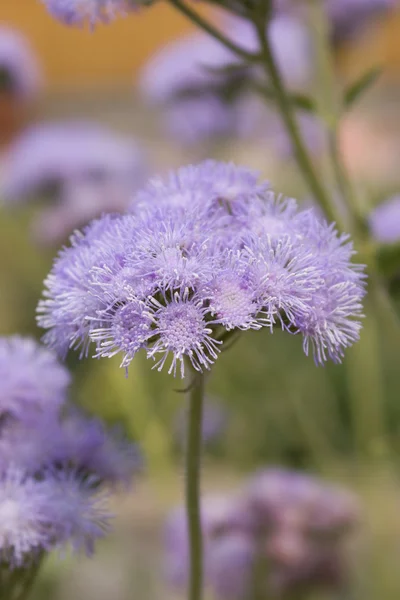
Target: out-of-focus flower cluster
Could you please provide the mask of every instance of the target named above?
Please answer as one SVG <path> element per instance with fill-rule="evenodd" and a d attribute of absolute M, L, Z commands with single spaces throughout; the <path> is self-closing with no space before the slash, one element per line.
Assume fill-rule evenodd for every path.
<path fill-rule="evenodd" d="M 184 167 L 165 178 L 154 178 L 132 201 L 131 214 L 105 216 L 71 238 L 71 245 L 61 251 L 45 283 L 46 289 L 38 310 L 38 324 L 46 329 L 45 342 L 63 354 L 70 348 L 79 348 L 82 356 L 87 355 L 90 344 L 95 343 L 95 357 L 109 357 L 122 353 L 122 366 L 127 368 L 137 352 L 142 348 L 160 371 L 171 357 L 167 372 L 185 374 L 185 360 L 201 373 L 214 363 L 227 337 L 236 332 L 266 327 L 272 332 L 276 326 L 292 334 L 301 333 L 305 354 L 312 350 L 317 364 L 329 359 L 340 363 L 345 349 L 358 339 L 364 292 L 364 268 L 351 262 L 354 251 L 347 235 L 338 233 L 333 226 L 319 220 L 312 210 L 299 211 L 295 200 L 277 196 L 266 182 L 258 182 L 258 173 L 230 164 L 207 161 L 195 166 Z"/>
<path fill-rule="evenodd" d="M 126 209 L 132 193 L 142 185 L 148 175 L 147 162 L 143 152 L 133 140 L 119 136 L 95 124 L 88 122 L 59 122 L 39 125 L 26 129 L 11 145 L 4 155 L 0 180 L 0 196 L 5 205 L 13 207 L 29 200 L 48 198 L 49 204 L 40 209 L 33 224 L 33 231 L 36 242 L 43 244 L 59 244 L 67 239 L 72 231 L 105 212 L 118 212 Z"/>
<path fill-rule="evenodd" d="M 205 579 L 217 598 L 241 600 L 248 597 L 267 598 L 291 598 L 293 593 L 312 592 L 319 588 L 341 589 L 349 576 L 349 559 L 348 544 L 352 531 L 359 522 L 359 510 L 356 498 L 345 490 L 333 487 L 301 473 L 270 468 L 255 475 L 237 497 L 206 497 L 202 500 L 201 515 L 204 544 Z M 172 585 L 181 589 L 186 586 L 188 575 L 188 544 L 186 518 L 183 508 L 179 508 L 172 512 L 167 522 L 165 540 L 165 558 L 166 576 Z"/>
<path fill-rule="evenodd" d="M 42 0 L 50 14 L 55 18 L 64 24 L 70 26 L 82 26 L 87 24 L 92 27 L 99 23 L 108 23 L 118 16 L 126 14 L 141 5 L 149 4 L 152 1 L 140 0 Z"/>
<path fill-rule="evenodd" d="M 2 382 L 0 396 L 0 567 L 6 566 L 10 569 L 21 567 L 28 568 L 45 553 L 69 545 L 74 550 L 83 550 L 90 554 L 97 539 L 104 536 L 109 528 L 110 513 L 106 507 L 109 487 L 121 483 L 128 484 L 140 465 L 138 450 L 122 438 L 107 431 L 99 420 L 88 418 L 66 403 L 66 393 L 70 378 L 68 371 L 59 363 L 54 355 L 31 339 L 16 336 L 8 338 L 0 338 L 0 377 Z"/>
<path fill-rule="evenodd" d="M 372 235 L 375 240 L 383 244 L 388 244 L 400 242 L 400 195 L 396 195 L 389 198 L 377 206 L 371 213 L 369 217 L 369 222 Z"/>
<path fill-rule="evenodd" d="M 0 30 L 0 93 L 12 94 L 13 98 L 23 101 L 29 101 L 35 98 L 40 90 L 42 82 L 41 71 L 34 54 L 27 40 L 15 30 L 1 25 Z"/>
<path fill-rule="evenodd" d="M 215 40 L 203 33 L 196 33 L 172 42 L 163 48 L 147 63 L 139 76 L 139 91 L 144 100 L 161 109 L 163 122 L 167 133 L 185 145 L 190 145 L 231 138 L 264 140 L 277 148 L 277 153 L 286 154 L 290 142 L 281 140 L 287 135 L 273 107 L 266 108 L 265 103 L 255 92 L 254 86 L 263 81 L 263 76 L 258 67 L 247 64 Z M 298 18 L 283 14 L 273 19 L 268 25 L 268 34 L 279 67 L 285 81 L 290 88 L 298 91 L 307 89 L 312 75 L 312 50 L 309 35 L 305 26 Z M 258 44 L 252 27 L 244 20 L 230 17 L 222 24 L 222 28 L 241 47 L 249 52 L 258 52 Z M 308 115 L 299 113 L 299 123 L 311 148 L 317 150 L 320 146 L 320 139 L 316 133 L 320 130 L 316 119 Z"/>

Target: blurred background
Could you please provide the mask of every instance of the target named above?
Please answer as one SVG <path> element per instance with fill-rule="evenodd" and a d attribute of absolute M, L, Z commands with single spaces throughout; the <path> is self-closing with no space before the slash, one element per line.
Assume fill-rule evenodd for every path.
<path fill-rule="evenodd" d="M 41 337 L 35 323 L 35 308 L 53 258 L 70 233 L 104 211 L 123 210 L 132 194 L 152 175 L 207 157 L 234 161 L 259 170 L 276 189 L 292 195 L 305 204 L 309 201 L 282 131 L 271 115 L 264 135 L 198 136 L 180 125 L 193 114 L 182 111 L 174 133 L 165 129 L 165 111 L 172 107 L 163 90 L 163 65 L 158 76 L 153 58 L 169 44 L 194 31 L 182 17 L 164 4 L 90 31 L 62 26 L 48 15 L 42 3 L 34 0 L 0 1 L 0 335 L 16 333 Z M 359 495 L 363 515 L 357 563 L 354 568 L 353 598 L 398 600 L 400 593 L 400 464 L 400 381 L 399 370 L 400 340 L 393 323 L 399 316 L 371 307 L 368 302 L 361 342 L 349 351 L 343 365 L 318 368 L 303 355 L 300 339 L 266 331 L 246 333 L 230 352 L 222 356 L 208 382 L 203 479 L 204 490 L 233 493 L 246 475 L 261 466 L 278 465 L 306 470 L 345 486 Z M 163 580 L 162 534 L 165 515 L 182 497 L 182 436 L 185 396 L 176 390 L 182 385 L 164 374 L 152 372 L 144 356 L 137 356 L 126 379 L 117 359 L 106 361 L 67 359 L 75 379 L 71 395 L 75 403 L 113 423 L 122 423 L 129 436 L 141 444 L 146 458 L 146 473 L 130 493 L 118 496 L 113 504 L 117 517 L 113 534 L 101 545 L 93 559 L 48 560 L 36 593 L 37 600 L 158 598 L 175 597 Z M 335 67 L 342 86 L 377 64 L 384 70 L 376 84 L 346 116 L 341 133 L 342 152 L 358 187 L 364 192 L 366 214 L 400 190 L 400 11 L 372 20 L 358 35 L 335 40 Z M 395 300 L 399 289 L 396 275 L 388 281 Z M 315 159 L 324 170 L 324 155 L 317 150 Z M 148 86 L 149 71 L 160 84 Z M 168 123 L 176 122 L 176 115 L 169 114 Z"/>

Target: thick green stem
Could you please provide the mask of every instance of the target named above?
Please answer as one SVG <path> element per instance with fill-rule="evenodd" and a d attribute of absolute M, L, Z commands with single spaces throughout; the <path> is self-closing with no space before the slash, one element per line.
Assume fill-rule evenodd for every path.
<path fill-rule="evenodd" d="M 264 68 L 274 94 L 277 108 L 285 125 L 288 134 L 291 140 L 297 163 L 311 192 L 324 211 L 328 219 L 335 221 L 342 228 L 341 218 L 315 171 L 313 164 L 306 147 L 302 139 L 296 120 L 291 100 L 280 75 L 272 49 L 269 41 L 264 22 L 255 23 L 261 47 Z"/>
<path fill-rule="evenodd" d="M 192 384 L 188 393 L 189 397 L 186 457 L 186 475 L 185 479 L 186 491 L 186 506 L 188 526 L 190 557 L 190 566 L 188 596 L 188 600 L 201 600 L 202 595 L 203 563 L 203 558 L 200 504 L 200 481 L 202 438 L 202 421 L 204 390 L 204 375 L 194 372 L 191 366 L 190 367 L 193 379 Z M 190 368 L 187 363 L 186 368 Z"/>
<path fill-rule="evenodd" d="M 213 37 L 230 50 L 236 55 L 248 62 L 258 62 L 259 58 L 257 55 L 247 51 L 236 44 L 210 23 L 195 11 L 180 0 L 169 0 L 172 5 L 198 27 Z"/>

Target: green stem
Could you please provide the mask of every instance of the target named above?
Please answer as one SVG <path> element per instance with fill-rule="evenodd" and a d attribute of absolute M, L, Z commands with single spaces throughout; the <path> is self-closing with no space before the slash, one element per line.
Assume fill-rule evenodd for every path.
<path fill-rule="evenodd" d="M 318 177 L 315 172 L 313 165 L 300 133 L 295 119 L 291 101 L 280 76 L 266 32 L 266 11 L 260 11 L 260 17 L 255 23 L 261 46 L 261 55 L 250 53 L 239 47 L 211 24 L 180 0 L 169 0 L 171 4 L 191 21 L 238 56 L 250 63 L 257 63 L 261 61 L 272 86 L 278 109 L 291 139 L 296 159 L 311 192 L 320 205 L 329 219 L 336 222 L 339 228 L 343 229 L 343 224 L 340 215 L 336 210 Z"/>
<path fill-rule="evenodd" d="M 251 53 L 240 47 L 231 40 L 195 11 L 180 0 L 168 0 L 172 5 L 198 27 L 210 35 L 217 40 L 236 55 L 248 62 L 258 62 L 259 56 Z"/>
<path fill-rule="evenodd" d="M 23 588 L 17 596 L 12 600 L 27 600 L 30 596 L 33 590 L 41 565 L 41 561 L 38 561 L 35 566 L 30 569 L 29 575 L 25 579 Z"/>
<path fill-rule="evenodd" d="M 318 111 L 326 126 L 328 138 L 328 149 L 337 188 L 345 203 L 351 217 L 352 229 L 363 238 L 365 232 L 364 221 L 360 209 L 357 195 L 340 152 L 339 141 L 340 117 L 342 113 L 343 99 L 339 93 L 336 79 L 334 59 L 329 37 L 329 25 L 324 4 L 318 0 L 310 0 L 309 6 L 310 22 L 310 30 L 313 38 L 316 61 L 317 83 L 318 87 L 317 100 Z"/>
<path fill-rule="evenodd" d="M 204 376 L 194 371 L 188 360 L 185 368 L 190 368 L 193 379 L 189 392 L 189 406 L 186 453 L 186 506 L 188 525 L 190 556 L 190 566 L 188 600 L 201 600 L 202 594 L 203 565 L 202 550 L 202 538 L 200 504 L 200 480 L 202 437 L 202 419 L 204 392 Z"/>
<path fill-rule="evenodd" d="M 296 159 L 299 167 L 313 195 L 324 211 L 328 219 L 336 222 L 341 229 L 342 227 L 341 218 L 316 173 L 310 157 L 303 141 L 294 115 L 293 106 L 280 75 L 272 49 L 269 41 L 264 22 L 260 20 L 260 23 L 255 23 L 261 47 L 264 69 L 269 80 L 276 99 L 276 104 L 291 140 Z"/>

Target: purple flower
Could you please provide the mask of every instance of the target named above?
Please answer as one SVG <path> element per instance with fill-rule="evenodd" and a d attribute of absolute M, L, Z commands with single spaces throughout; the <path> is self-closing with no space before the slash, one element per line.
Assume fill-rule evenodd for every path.
<path fill-rule="evenodd" d="M 75 469 L 51 470 L 45 479 L 49 489 L 49 504 L 48 514 L 51 521 L 51 528 L 49 532 L 52 539 L 54 548 L 61 547 L 69 543 L 75 552 L 84 551 L 89 555 L 93 554 L 95 541 L 105 536 L 109 529 L 109 522 L 111 515 L 106 508 L 107 495 L 98 489 L 99 481 L 96 476 L 83 476 Z"/>
<path fill-rule="evenodd" d="M 370 21 L 375 17 L 382 15 L 396 8 L 396 0 L 326 0 L 326 10 L 331 23 L 333 39 L 339 42 L 352 37 L 360 31 Z"/>
<path fill-rule="evenodd" d="M 162 369 L 171 355 L 169 373 L 184 375 L 184 357 L 188 358 L 195 370 L 204 371 L 218 358 L 223 331 L 255 329 L 266 326 L 272 330 L 277 323 L 290 333 L 303 335 L 305 353 L 312 346 L 317 364 L 329 359 L 340 361 L 346 348 L 358 339 L 364 292 L 363 267 L 352 263 L 353 248 L 346 235 L 339 235 L 333 227 L 317 220 L 312 210 L 298 212 L 295 200 L 277 197 L 265 182 L 260 184 L 254 172 L 228 164 L 207 161 L 199 165 L 183 168 L 165 180 L 155 179 L 134 199 L 131 215 L 103 217 L 71 239 L 71 246 L 61 251 L 46 282 L 45 298 L 39 304 L 39 324 L 48 330 L 44 340 L 63 353 L 69 347 L 80 348 L 82 356 L 88 352 L 90 341 L 96 344 L 95 357 L 123 355 L 121 366 L 127 367 L 139 349 L 145 349 L 148 357 L 156 360 L 156 368 Z"/>
<path fill-rule="evenodd" d="M 51 519 L 48 512 L 51 502 L 48 492 L 48 485 L 46 481 L 40 481 L 28 476 L 20 469 L 9 467 L 0 477 L 0 562 L 8 564 L 10 568 L 20 567 L 51 547 L 51 540 L 49 534 L 49 530 L 51 526 Z"/>
<path fill-rule="evenodd" d="M 137 180 L 133 186 L 133 177 L 120 174 L 109 174 L 97 181 L 85 176 L 79 179 L 67 180 L 63 183 L 57 199 L 54 203 L 39 210 L 32 223 L 33 240 L 41 246 L 60 246 L 75 229 L 83 226 L 102 214 L 110 212 L 123 212 L 129 204 L 135 185 L 141 180 L 142 174 L 138 175 Z"/>
<path fill-rule="evenodd" d="M 66 25 L 73 26 L 80 26 L 87 23 L 92 27 L 99 23 L 107 23 L 114 19 L 119 14 L 125 15 L 128 11 L 133 9 L 138 3 L 136 0 L 42 0 L 46 6 L 51 15 Z"/>
<path fill-rule="evenodd" d="M 355 497 L 345 490 L 328 485 L 306 474 L 280 469 L 266 469 L 256 474 L 237 496 L 209 497 L 202 498 L 201 515 L 204 549 L 204 566 L 205 582 L 218 599 L 232 598 L 242 600 L 252 595 L 256 585 L 262 596 L 283 598 L 290 597 L 293 592 L 311 593 L 322 587 L 332 590 L 338 589 L 348 574 L 348 555 L 346 544 L 352 529 L 358 522 L 358 503 Z M 187 523 L 183 509 L 175 509 L 167 520 L 165 542 L 165 561 L 166 577 L 171 584 L 180 589 L 186 586 L 188 570 L 188 548 Z"/>
<path fill-rule="evenodd" d="M 0 338 L 0 378 L 1 382 L 0 397 L 0 415 L 11 415 L 16 418 L 23 419 L 27 413 L 36 412 L 55 414 L 65 401 L 67 388 L 70 382 L 70 377 L 66 368 L 59 363 L 54 353 L 41 346 L 33 339 L 17 336 Z"/>
<path fill-rule="evenodd" d="M 7 151 L 4 162 L 0 189 L 2 200 L 8 204 L 18 203 L 47 192 L 58 193 L 66 183 L 85 181 L 96 183 L 118 181 L 130 183 L 134 191 L 136 179 L 142 182 L 144 162 L 142 153 L 134 141 L 114 134 L 93 123 L 74 121 L 65 121 L 32 126 L 23 132 L 15 141 Z"/>
<path fill-rule="evenodd" d="M 172 361 L 167 373 L 175 375 L 178 366 L 182 379 L 184 375 L 184 356 L 188 357 L 194 369 L 201 372 L 205 369 L 209 369 L 218 357 L 219 350 L 218 345 L 222 343 L 216 339 L 211 326 L 212 322 L 206 322 L 206 316 L 209 311 L 204 305 L 202 299 L 195 296 L 189 297 L 188 289 L 183 292 L 175 292 L 165 295 L 161 304 L 155 297 L 150 302 L 150 310 L 149 314 L 152 321 L 154 334 L 157 338 L 153 345 L 147 352 L 147 357 L 155 359 L 161 354 L 155 366 L 159 371 L 163 368 L 170 353 L 172 354 Z"/>
<path fill-rule="evenodd" d="M 0 29 L 0 90 L 4 89 L 8 92 L 10 92 L 17 98 L 24 101 L 34 99 L 38 94 L 41 88 L 42 81 L 40 69 L 32 49 L 23 35 L 13 29 L 2 26 Z"/>
<path fill-rule="evenodd" d="M 0 513 L 1 517 L 0 534 L 0 552 L 1 562 L 11 568 L 28 566 L 43 553 L 59 548 L 69 543 L 75 551 L 84 549 L 88 554 L 92 553 L 95 540 L 104 536 L 108 527 L 109 515 L 104 506 L 104 494 L 97 490 L 96 482 L 91 479 L 84 479 L 73 470 L 48 472 L 41 478 L 34 478 L 18 468 L 10 467 L 0 475 Z"/>
<path fill-rule="evenodd" d="M 400 241 L 400 196 L 395 195 L 376 207 L 369 216 L 369 221 L 371 232 L 375 240 L 384 244 L 396 243 Z"/>
<path fill-rule="evenodd" d="M 247 66 L 239 62 L 236 56 L 216 41 L 203 33 L 196 33 L 171 43 L 152 58 L 144 68 L 139 78 L 139 90 L 144 99 L 162 110 L 162 118 L 168 133 L 184 144 L 191 145 L 221 138 L 244 137 L 267 137 L 271 124 L 271 114 L 260 104 L 254 102 L 249 83 L 259 76 L 257 68 Z M 273 19 L 269 26 L 268 33 L 281 73 L 292 88 L 302 88 L 310 82 L 311 60 L 310 40 L 306 29 L 299 20 L 284 14 Z M 222 23 L 222 29 L 226 31 L 228 36 L 249 51 L 258 52 L 258 42 L 253 29 L 244 20 L 231 17 Z"/>
<path fill-rule="evenodd" d="M 166 178 L 156 177 L 151 179 L 145 188 L 137 193 L 131 205 L 131 211 L 134 213 L 144 206 L 154 203 L 161 206 L 188 211 L 195 219 L 199 220 L 199 214 L 207 219 L 221 207 L 228 209 L 228 214 L 242 204 L 248 205 L 248 198 L 261 195 L 269 189 L 269 182 L 259 182 L 259 172 L 230 163 L 219 162 L 212 160 L 207 160 L 195 165 L 191 165 L 179 168 L 176 172 L 170 172 Z M 171 213 L 171 217 L 177 219 L 176 214 Z"/>

